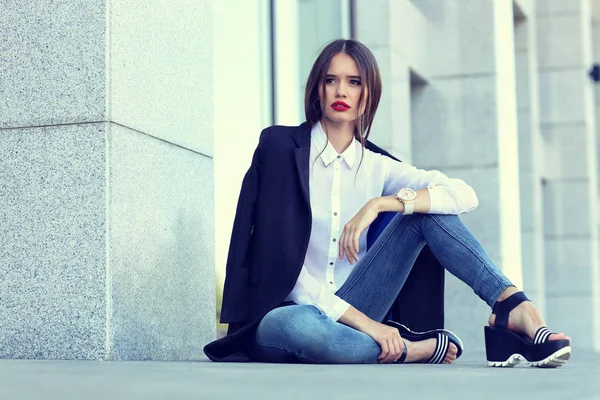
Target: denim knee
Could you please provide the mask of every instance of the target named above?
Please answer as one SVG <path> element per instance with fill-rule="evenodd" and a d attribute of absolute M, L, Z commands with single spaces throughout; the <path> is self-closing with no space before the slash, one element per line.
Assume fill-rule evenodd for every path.
<path fill-rule="evenodd" d="M 308 305 L 295 305 L 293 306 L 281 307 L 273 310 L 266 315 L 260 323 L 256 332 L 256 341 L 267 344 L 280 343 L 290 343 L 299 339 L 308 331 L 315 331 L 318 319 L 327 319 L 327 317 L 319 311 L 316 307 Z"/>

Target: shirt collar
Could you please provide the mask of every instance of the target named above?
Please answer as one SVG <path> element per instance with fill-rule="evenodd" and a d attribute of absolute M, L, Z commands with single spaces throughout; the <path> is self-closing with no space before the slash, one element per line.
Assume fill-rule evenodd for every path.
<path fill-rule="evenodd" d="M 319 152 L 322 152 L 320 156 L 326 167 L 328 166 L 337 158 L 338 154 L 331 143 L 327 141 L 327 137 L 319 120 L 312 128 L 311 134 L 313 141 Z M 356 157 L 356 147 L 355 140 L 353 140 L 346 150 L 341 155 L 341 156 L 348 166 L 350 168 L 352 168 Z M 327 142 L 327 146 L 324 146 Z"/>

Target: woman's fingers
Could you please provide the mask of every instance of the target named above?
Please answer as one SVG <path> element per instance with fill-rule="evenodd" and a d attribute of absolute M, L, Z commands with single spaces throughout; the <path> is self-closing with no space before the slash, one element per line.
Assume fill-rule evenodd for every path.
<path fill-rule="evenodd" d="M 349 253 L 347 249 L 348 232 L 344 229 L 339 239 L 339 256 L 341 261 L 345 256 L 349 258 Z"/>
<path fill-rule="evenodd" d="M 379 361 L 382 363 L 387 363 L 396 362 L 399 358 L 401 356 L 402 352 L 399 341 L 395 337 L 391 337 L 384 341 L 387 352 L 385 356 Z M 382 345 L 382 349 L 384 348 Z M 383 351 L 382 354 L 383 356 Z"/>
<path fill-rule="evenodd" d="M 347 226 L 348 225 L 346 225 L 343 230 L 339 240 L 340 255 L 340 259 L 344 259 L 344 254 L 352 264 L 352 258 L 351 253 L 350 253 L 348 248 L 349 230 Z"/>
<path fill-rule="evenodd" d="M 351 264 L 353 264 L 354 260 L 354 258 L 352 250 L 350 245 L 352 240 L 352 231 L 351 227 L 347 227 L 349 228 L 345 228 L 346 233 L 345 238 L 345 244 L 344 242 L 346 255 L 347 256 L 350 263 Z"/>
<path fill-rule="evenodd" d="M 392 360 L 392 362 L 396 362 L 399 358 L 401 354 L 399 341 L 398 341 L 395 337 L 393 341 L 394 347 L 394 356 Z"/>
<path fill-rule="evenodd" d="M 359 243 L 360 233 L 358 230 L 356 230 L 353 235 L 353 244 L 352 242 L 353 248 L 353 252 L 356 262 L 358 262 Z"/>
<path fill-rule="evenodd" d="M 390 349 L 391 349 L 387 362 L 391 362 L 390 363 L 394 361 L 396 357 L 398 352 L 398 347 L 394 337 L 393 339 L 393 337 L 389 339 L 390 344 L 389 345 Z"/>
<path fill-rule="evenodd" d="M 392 343 L 387 340 L 384 342 L 387 350 L 384 357 L 382 358 L 381 363 L 389 363 L 390 360 L 393 356 L 393 343 Z M 383 351 L 382 354 L 383 356 Z"/>
<path fill-rule="evenodd" d="M 348 254 L 347 248 L 346 241 L 347 243 L 348 232 L 344 229 L 340 238 L 340 246 L 341 250 L 340 252 L 341 254 L 340 259 L 344 259 L 344 256 L 349 257 L 349 252 Z"/>
<path fill-rule="evenodd" d="M 349 260 L 352 264 L 358 261 L 358 243 L 360 235 L 356 227 L 352 226 L 348 226 L 345 230 L 346 230 L 346 252 L 350 255 Z"/>
<path fill-rule="evenodd" d="M 351 265 L 353 264 L 353 254 L 350 247 L 350 243 L 352 239 L 352 234 L 349 228 L 345 228 L 345 239 L 344 243 L 346 255 Z"/>
<path fill-rule="evenodd" d="M 397 362 L 400 358 L 402 356 L 405 344 L 402 338 L 400 337 L 397 341 L 396 343 L 397 347 L 397 354 L 395 358 L 394 357 L 394 362 Z"/>
<path fill-rule="evenodd" d="M 353 226 L 347 224 L 344 228 L 341 235 L 339 239 L 338 250 L 340 260 L 346 256 L 351 265 L 358 261 L 359 244 L 360 236 L 360 231 Z"/>
<path fill-rule="evenodd" d="M 345 232 L 343 231 L 339 239 L 338 240 L 339 255 L 339 259 L 342 260 L 344 255 L 344 249 L 343 245 L 344 235 Z"/>
<path fill-rule="evenodd" d="M 380 344 L 382 351 L 379 357 L 378 358 L 381 363 L 384 363 L 386 358 L 389 353 L 388 349 L 388 345 L 386 341 L 385 340 Z"/>

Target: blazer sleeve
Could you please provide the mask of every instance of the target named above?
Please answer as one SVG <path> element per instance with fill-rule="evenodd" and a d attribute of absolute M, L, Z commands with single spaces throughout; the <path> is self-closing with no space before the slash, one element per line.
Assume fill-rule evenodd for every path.
<path fill-rule="evenodd" d="M 249 296 L 250 282 L 249 275 L 250 269 L 245 262 L 255 220 L 255 212 L 259 186 L 259 178 L 261 153 L 269 134 L 268 128 L 261 132 L 259 143 L 254 153 L 250 167 L 244 176 L 236 210 L 226 266 L 226 274 L 223 295 L 223 300 L 220 321 L 224 323 L 237 322 L 247 320 L 249 313 Z"/>

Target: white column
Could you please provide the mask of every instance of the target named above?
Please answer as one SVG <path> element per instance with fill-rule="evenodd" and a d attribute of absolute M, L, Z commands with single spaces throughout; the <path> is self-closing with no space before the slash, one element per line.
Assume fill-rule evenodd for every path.
<path fill-rule="evenodd" d="M 215 203 L 215 258 L 217 282 L 217 306 L 219 311 L 225 274 L 225 269 L 235 212 L 242 180 L 251 163 L 252 156 L 262 129 L 272 124 L 270 23 L 270 0 L 249 0 L 241 2 L 237 0 L 221 0 L 214 3 L 214 131 L 215 199 L 219 199 Z"/>
<path fill-rule="evenodd" d="M 414 4 L 422 11 L 428 22 L 428 49 L 429 81 L 413 94 L 413 159 L 415 164 L 423 168 L 441 170 L 453 177 L 461 178 L 473 186 L 478 195 L 480 204 L 478 209 L 462 218 L 501 270 L 517 285 L 522 286 L 520 206 L 518 163 L 513 20 L 513 2 L 509 0 L 467 2 L 460 0 L 414 0 Z M 449 275 L 446 286 L 446 325 L 460 334 L 472 351 L 481 351 L 483 344 L 482 327 L 487 324 L 490 308 L 477 297 L 470 288 Z"/>
<path fill-rule="evenodd" d="M 549 153 L 543 155 L 546 162 L 544 173 L 546 178 L 544 219 L 545 223 L 547 321 L 553 329 L 570 333 L 576 346 L 588 349 L 598 348 L 600 310 L 598 306 L 599 287 L 598 230 L 597 146 L 594 109 L 593 86 L 587 74 L 592 62 L 592 44 L 591 13 L 589 0 L 577 0 L 568 2 L 548 1 L 537 1 L 540 96 L 540 114 L 542 133 Z M 560 164 L 560 169 L 555 168 L 553 164 Z"/>
<path fill-rule="evenodd" d="M 537 52 L 537 32 L 536 15 L 534 5 L 531 1 L 527 4 L 521 1 L 521 6 L 516 9 L 520 14 L 515 16 L 516 78 L 518 113 L 519 160 L 520 176 L 521 232 L 523 267 L 523 287 L 530 298 L 545 315 L 545 292 L 543 220 L 542 215 L 543 208 L 542 193 L 542 141 L 540 129 L 539 110 L 539 94 Z"/>
<path fill-rule="evenodd" d="M 298 84 L 301 80 L 300 73 L 300 54 L 298 50 L 300 46 L 299 29 L 299 7 L 298 0 L 273 0 L 273 15 L 272 19 L 274 26 L 273 44 L 274 50 L 274 100 L 275 108 L 274 123 L 281 125 L 297 125 L 304 121 L 303 104 L 303 97 Z"/>

